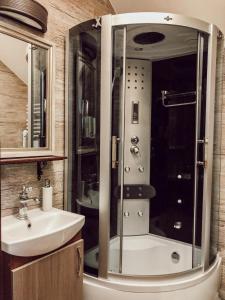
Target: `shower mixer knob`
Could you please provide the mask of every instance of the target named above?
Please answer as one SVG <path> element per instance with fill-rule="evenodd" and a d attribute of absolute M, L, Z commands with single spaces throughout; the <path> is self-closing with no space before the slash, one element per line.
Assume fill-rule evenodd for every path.
<path fill-rule="evenodd" d="M 132 147 L 131 145 L 130 151 L 132 154 L 137 155 L 139 152 L 139 147 L 135 145 L 133 145 Z"/>
<path fill-rule="evenodd" d="M 134 145 L 138 144 L 139 140 L 138 136 L 133 136 L 131 139 L 131 143 Z"/>

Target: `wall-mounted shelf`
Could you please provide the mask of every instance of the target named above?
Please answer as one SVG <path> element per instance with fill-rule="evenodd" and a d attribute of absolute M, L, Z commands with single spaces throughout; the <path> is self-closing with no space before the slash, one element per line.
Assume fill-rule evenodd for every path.
<path fill-rule="evenodd" d="M 24 157 L 2 158 L 0 158 L 0 165 L 4 165 L 19 164 L 27 164 L 35 162 L 54 161 L 59 160 L 63 160 L 67 158 L 64 156 L 57 156 L 51 155 L 49 156 L 38 156 Z"/>
<path fill-rule="evenodd" d="M 1 158 L 0 161 L 0 165 L 17 164 L 21 164 L 37 162 L 43 162 L 54 161 L 63 160 L 67 158 L 64 156 L 35 156 L 33 157 L 26 157 L 8 158 Z"/>
<path fill-rule="evenodd" d="M 37 176 L 38 180 L 40 180 L 42 175 L 43 175 L 43 169 L 47 164 L 48 162 L 53 161 L 57 161 L 66 159 L 66 157 L 64 156 L 36 156 L 34 157 L 27 157 L 9 158 L 1 158 L 0 161 L 0 165 L 18 164 L 37 163 Z"/>

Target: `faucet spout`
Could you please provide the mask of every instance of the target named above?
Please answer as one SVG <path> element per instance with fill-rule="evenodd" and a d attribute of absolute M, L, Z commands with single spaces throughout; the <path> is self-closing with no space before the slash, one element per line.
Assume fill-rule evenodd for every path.
<path fill-rule="evenodd" d="M 28 195 L 28 190 L 24 185 L 22 191 L 19 195 L 19 201 L 20 205 L 19 210 L 17 216 L 18 219 L 21 220 L 27 220 L 29 224 L 28 224 L 28 227 L 30 227 L 29 225 L 31 223 L 28 216 L 28 203 L 31 202 L 36 202 L 38 205 L 40 202 L 40 200 L 36 197 L 32 197 L 31 199 Z"/>

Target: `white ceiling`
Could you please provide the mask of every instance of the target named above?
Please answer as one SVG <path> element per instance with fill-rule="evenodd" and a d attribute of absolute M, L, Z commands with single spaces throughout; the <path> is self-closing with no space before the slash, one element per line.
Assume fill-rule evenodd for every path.
<path fill-rule="evenodd" d="M 189 16 L 197 18 L 215 24 L 225 33 L 225 0 L 136 0 L 110 0 L 111 3 L 116 13 L 137 12 L 153 11 L 154 12 L 168 12 L 180 14 Z"/>

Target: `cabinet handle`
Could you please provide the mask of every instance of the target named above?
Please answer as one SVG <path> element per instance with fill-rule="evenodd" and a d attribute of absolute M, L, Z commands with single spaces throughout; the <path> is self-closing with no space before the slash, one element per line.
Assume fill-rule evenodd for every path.
<path fill-rule="evenodd" d="M 82 273 L 82 252 L 81 247 L 77 247 L 77 252 L 78 264 L 77 273 L 78 277 L 81 277 Z"/>

